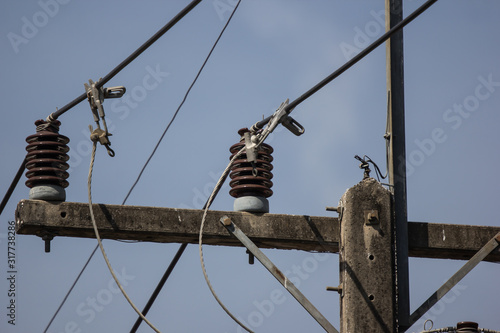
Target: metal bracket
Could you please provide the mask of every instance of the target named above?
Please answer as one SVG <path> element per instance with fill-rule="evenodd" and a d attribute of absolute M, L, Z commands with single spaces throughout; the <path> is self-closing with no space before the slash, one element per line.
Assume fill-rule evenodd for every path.
<path fill-rule="evenodd" d="M 298 136 L 302 135 L 305 131 L 304 127 L 294 119 L 288 115 L 293 109 L 287 111 L 286 108 L 289 103 L 289 98 L 285 102 L 281 103 L 277 110 L 275 111 L 273 115 L 269 117 L 264 120 L 253 125 L 250 129 L 253 135 L 260 131 L 261 132 L 257 135 L 259 144 L 263 142 L 274 130 L 280 123 L 294 134 Z M 266 124 L 268 125 L 261 131 L 259 130 Z"/>
<path fill-rule="evenodd" d="M 364 210 L 364 219 L 365 225 L 376 225 L 380 224 L 379 215 L 378 210 Z"/>
<path fill-rule="evenodd" d="M 220 220 L 223 226 L 241 242 L 263 265 L 285 288 L 328 333 L 339 333 L 333 326 L 314 306 L 295 286 L 269 259 L 232 221 L 229 217 L 223 216 Z"/>
<path fill-rule="evenodd" d="M 97 125 L 97 127 L 94 131 L 90 125 L 91 139 L 94 143 L 98 141 L 105 146 L 110 156 L 114 158 L 115 154 L 114 151 L 109 147 L 111 144 L 108 137 L 112 135 L 108 131 L 108 130 L 105 118 L 105 113 L 102 104 L 104 103 L 104 99 L 109 98 L 121 98 L 126 91 L 125 87 L 121 86 L 106 88 L 98 87 L 99 79 L 96 83 L 90 79 L 88 84 L 84 84 L 88 99 L 94 119 Z M 102 118 L 103 128 L 102 130 L 99 123 Z"/>

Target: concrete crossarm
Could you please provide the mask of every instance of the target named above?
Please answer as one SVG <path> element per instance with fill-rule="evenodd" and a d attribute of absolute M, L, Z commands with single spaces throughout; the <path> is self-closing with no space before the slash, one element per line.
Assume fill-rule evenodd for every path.
<path fill-rule="evenodd" d="M 204 244 L 231 246 L 242 246 L 240 242 L 229 234 L 218 220 L 226 214 L 260 248 L 290 249 L 324 252 L 339 252 L 339 222 L 337 218 L 278 214 L 253 214 L 242 212 L 208 211 L 204 232 Z M 197 243 L 203 210 L 94 204 L 95 217 L 102 238 L 172 243 Z M 500 231 L 500 227 L 495 227 L 409 222 L 409 255 L 414 257 L 458 259 L 468 259 Z M 16 226 L 18 234 L 36 235 L 41 237 L 45 235 L 87 238 L 95 238 L 89 212 L 88 204 L 68 202 L 57 203 L 34 200 L 20 200 L 16 212 Z M 498 248 L 487 257 L 485 261 L 500 262 L 500 252 Z"/>

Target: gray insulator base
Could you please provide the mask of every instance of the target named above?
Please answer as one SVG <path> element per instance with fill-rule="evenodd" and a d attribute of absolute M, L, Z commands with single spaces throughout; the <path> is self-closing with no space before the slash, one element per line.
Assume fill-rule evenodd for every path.
<path fill-rule="evenodd" d="M 66 193 L 64 188 L 60 186 L 56 185 L 39 185 L 41 186 L 36 186 L 30 189 L 29 195 L 29 199 L 32 200 L 58 201 L 66 201 Z"/>
<path fill-rule="evenodd" d="M 269 203 L 267 199 L 263 197 L 253 196 L 243 196 L 235 199 L 233 207 L 234 211 L 241 211 L 259 213 L 269 213 Z"/>

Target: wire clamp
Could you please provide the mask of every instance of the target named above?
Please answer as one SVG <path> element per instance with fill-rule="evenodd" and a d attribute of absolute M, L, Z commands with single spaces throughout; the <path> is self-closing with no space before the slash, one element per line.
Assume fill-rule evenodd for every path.
<path fill-rule="evenodd" d="M 298 136 L 302 135 L 305 131 L 304 127 L 294 119 L 288 115 L 293 109 L 289 110 L 286 109 L 289 103 L 289 99 L 281 104 L 271 117 L 266 120 L 257 123 L 252 126 L 250 130 L 253 134 L 258 134 L 258 142 L 262 143 L 274 130 L 280 123 L 294 134 Z M 267 122 L 267 126 L 262 130 L 261 129 Z"/>
<path fill-rule="evenodd" d="M 126 87 L 120 86 L 105 88 L 99 86 L 100 79 L 96 82 L 90 79 L 89 82 L 84 84 L 90 106 L 97 127 L 94 131 L 90 124 L 89 127 L 91 134 L 90 138 L 94 142 L 98 142 L 105 146 L 109 156 L 114 157 L 115 153 L 110 147 L 111 144 L 108 137 L 112 135 L 108 130 L 105 118 L 105 113 L 103 107 L 104 100 L 107 98 L 121 98 L 126 91 Z M 100 127 L 100 120 L 102 120 L 103 128 Z"/>

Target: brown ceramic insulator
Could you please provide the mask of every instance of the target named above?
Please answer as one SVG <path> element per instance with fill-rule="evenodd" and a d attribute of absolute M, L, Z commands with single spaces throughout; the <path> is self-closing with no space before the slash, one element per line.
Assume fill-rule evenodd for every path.
<path fill-rule="evenodd" d="M 49 123 L 43 120 L 38 120 L 34 123 L 37 127 L 37 133 L 29 136 L 26 139 L 27 145 L 26 149 L 28 153 L 26 157 L 27 178 L 26 185 L 30 188 L 41 185 L 57 185 L 65 188 L 70 184 L 65 180 L 70 176 L 66 171 L 70 166 L 66 163 L 69 159 L 67 153 L 70 149 L 67 145 L 69 138 L 58 133 L 60 121 Z"/>
<path fill-rule="evenodd" d="M 267 198 L 273 194 L 271 188 L 273 184 L 271 180 L 274 175 L 270 172 L 273 168 L 272 164 L 273 158 L 271 155 L 273 151 L 272 147 L 266 144 L 261 144 L 257 152 L 257 160 L 253 166 L 247 159 L 246 153 L 242 153 L 233 163 L 230 174 L 231 179 L 230 184 L 231 188 L 230 195 L 236 198 L 247 196 L 257 196 Z M 231 158 L 246 145 L 242 141 L 230 147 Z M 243 129 L 238 132 L 242 136 L 244 132 Z"/>

